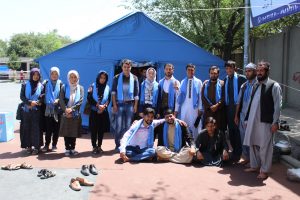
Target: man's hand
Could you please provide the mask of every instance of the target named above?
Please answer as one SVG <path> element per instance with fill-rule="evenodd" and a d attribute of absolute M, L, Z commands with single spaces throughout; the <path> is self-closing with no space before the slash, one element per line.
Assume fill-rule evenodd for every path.
<path fill-rule="evenodd" d="M 228 150 L 223 150 L 223 160 L 228 160 L 229 159 L 229 155 L 227 151 Z"/>
<path fill-rule="evenodd" d="M 137 113 L 138 109 L 138 107 L 136 103 L 134 106 L 134 113 Z"/>
<path fill-rule="evenodd" d="M 72 109 L 70 108 L 66 108 L 65 112 L 67 115 L 72 113 Z"/>
<path fill-rule="evenodd" d="M 176 110 L 174 113 L 175 119 L 178 115 L 178 112 Z"/>
<path fill-rule="evenodd" d="M 125 162 L 128 162 L 129 160 L 130 159 L 126 156 L 125 152 L 121 152 L 120 154 L 120 158 Z"/>
<path fill-rule="evenodd" d="M 38 102 L 36 101 L 32 101 L 30 105 L 31 106 L 33 107 L 38 105 Z"/>
<path fill-rule="evenodd" d="M 204 158 L 201 152 L 199 151 L 197 151 L 197 155 L 196 153 L 197 157 L 198 160 L 203 160 Z"/>
<path fill-rule="evenodd" d="M 279 127 L 277 123 L 276 124 L 272 124 L 271 129 L 271 131 L 272 133 L 276 133 Z"/>
<path fill-rule="evenodd" d="M 158 120 L 160 118 L 160 114 L 157 114 L 156 117 Z"/>
<path fill-rule="evenodd" d="M 210 108 L 212 112 L 216 112 L 218 108 L 217 104 L 210 107 Z"/>
<path fill-rule="evenodd" d="M 239 117 L 236 115 L 234 119 L 235 124 L 238 126 L 239 124 Z"/>
<path fill-rule="evenodd" d="M 189 153 L 192 157 L 193 156 L 196 154 L 196 150 L 195 147 L 191 147 Z"/>

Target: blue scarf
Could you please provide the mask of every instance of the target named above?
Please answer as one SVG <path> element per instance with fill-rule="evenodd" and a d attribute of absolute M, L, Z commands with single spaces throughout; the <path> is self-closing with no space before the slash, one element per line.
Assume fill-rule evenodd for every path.
<path fill-rule="evenodd" d="M 32 96 L 31 92 L 32 88 L 31 87 L 30 81 L 29 80 L 26 84 L 25 91 L 25 95 L 28 100 L 37 101 L 40 95 L 41 95 L 42 89 L 42 84 L 39 82 L 36 90 L 34 94 Z"/>
<path fill-rule="evenodd" d="M 251 84 L 248 80 L 245 84 L 245 88 L 246 87 L 243 98 L 243 102 L 248 102 L 250 98 L 252 89 L 254 84 L 257 82 L 253 80 Z"/>
<path fill-rule="evenodd" d="M 61 80 L 57 80 L 54 90 L 53 91 L 53 86 L 51 82 L 52 81 L 48 81 L 46 85 L 46 91 L 45 98 L 46 104 L 53 104 L 56 98 L 57 99 L 58 97 L 60 92 L 60 88 Z"/>
<path fill-rule="evenodd" d="M 238 76 L 236 72 L 235 71 L 233 78 L 234 94 L 234 102 L 235 106 L 237 104 L 238 96 Z M 228 74 L 226 77 L 227 81 L 226 79 L 225 90 L 225 101 L 226 105 L 229 105 L 229 101 L 228 88 L 228 83 L 229 79 Z"/>
<path fill-rule="evenodd" d="M 222 88 L 220 80 L 218 78 L 216 86 L 216 91 L 215 98 L 217 104 L 221 99 L 222 89 Z M 210 85 L 211 81 L 210 80 L 206 83 L 208 84 L 205 84 L 204 92 L 204 96 L 206 100 L 207 100 L 210 105 L 214 105 L 213 104 L 209 98 L 208 95 L 208 88 Z"/>
<path fill-rule="evenodd" d="M 80 87 L 78 83 L 75 96 L 73 104 L 74 106 L 80 99 Z M 65 94 L 65 98 L 68 99 L 70 98 L 70 88 L 68 84 L 65 85 L 65 91 L 66 89 Z"/>
<path fill-rule="evenodd" d="M 176 81 L 175 78 L 172 77 L 171 80 L 171 82 L 169 86 L 168 95 L 168 104 L 169 108 L 173 108 L 174 106 L 175 91 L 174 86 L 174 82 Z M 163 87 L 165 79 L 164 77 L 161 81 L 160 79 L 159 85 L 161 89 L 161 96 L 162 98 L 163 88 Z"/>
<path fill-rule="evenodd" d="M 153 98 L 152 99 L 152 107 L 156 107 L 158 95 L 158 84 L 155 80 L 153 83 L 154 84 L 152 94 Z M 144 80 L 141 85 L 141 91 L 140 100 L 140 104 L 144 105 L 145 103 L 145 86 L 146 82 Z"/>
<path fill-rule="evenodd" d="M 152 122 L 150 126 L 149 124 L 148 134 L 149 132 L 147 142 L 148 148 L 152 148 L 154 144 L 154 127 Z M 132 130 L 132 134 L 131 135 L 127 141 L 126 146 L 128 145 L 136 133 L 139 128 L 140 128 L 143 123 L 143 119 L 140 119 L 134 126 Z"/>
<path fill-rule="evenodd" d="M 197 86 L 199 86 L 199 82 L 200 80 L 194 77 L 193 78 L 193 107 L 194 109 L 198 107 L 199 100 L 198 96 L 199 97 L 200 88 Z M 182 82 L 180 89 L 180 93 L 177 100 L 180 105 L 183 103 L 186 97 L 187 93 L 187 85 L 189 80 L 186 77 Z"/>
<path fill-rule="evenodd" d="M 124 72 L 120 73 L 118 80 L 117 91 L 117 99 L 118 101 L 122 101 L 124 100 L 123 93 L 123 73 Z M 135 98 L 133 97 L 134 89 L 134 78 L 132 74 L 133 73 L 130 73 L 129 90 L 129 95 L 130 99 L 131 99 Z"/>
<path fill-rule="evenodd" d="M 175 120 L 175 125 L 174 142 L 174 148 L 175 152 L 179 152 L 181 148 L 182 144 L 182 133 L 180 124 Z M 169 126 L 167 122 L 164 123 L 163 131 L 163 135 L 164 145 L 165 147 L 169 147 L 168 140 L 168 130 Z"/>
<path fill-rule="evenodd" d="M 102 105 L 106 103 L 108 99 L 109 93 L 109 87 L 107 84 L 104 90 L 102 101 L 100 103 Z M 96 86 L 96 83 L 94 83 L 93 86 L 93 99 L 97 102 L 99 103 L 98 100 L 99 102 L 98 94 L 98 90 Z"/>

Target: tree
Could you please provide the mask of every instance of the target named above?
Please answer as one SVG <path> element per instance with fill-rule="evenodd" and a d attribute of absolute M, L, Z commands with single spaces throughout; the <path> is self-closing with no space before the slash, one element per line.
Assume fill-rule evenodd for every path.
<path fill-rule="evenodd" d="M 132 0 L 131 3 L 135 8 L 146 11 L 149 15 L 190 40 L 200 46 L 210 51 L 214 51 L 219 52 L 220 56 L 225 60 L 231 59 L 231 54 L 235 49 L 240 48 L 243 44 L 243 28 L 244 16 L 242 8 L 237 8 L 243 6 L 243 0 L 154 0 L 150 1 L 146 0 Z M 231 7 L 234 9 L 228 10 L 221 10 L 217 8 Z"/>
<path fill-rule="evenodd" d="M 9 62 L 8 64 L 11 69 L 16 70 L 20 68 L 19 58 L 16 52 L 12 51 L 9 57 Z"/>
<path fill-rule="evenodd" d="M 0 39 L 0 57 L 5 57 L 6 56 L 7 48 L 7 43 L 4 41 Z"/>
<path fill-rule="evenodd" d="M 32 33 L 27 33 L 17 34 L 13 36 L 9 42 L 9 46 L 7 50 L 7 54 L 9 55 L 13 54 L 14 51 L 18 57 L 31 57 L 35 58 L 44 55 L 60 48 L 68 44 L 72 43 L 72 41 L 69 37 L 65 37 L 58 35 L 56 30 L 54 30 L 46 34 L 36 33 L 38 34 Z"/>

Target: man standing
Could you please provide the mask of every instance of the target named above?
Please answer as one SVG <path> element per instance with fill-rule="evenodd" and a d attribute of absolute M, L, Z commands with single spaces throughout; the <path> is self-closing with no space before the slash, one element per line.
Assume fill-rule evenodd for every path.
<path fill-rule="evenodd" d="M 143 114 L 143 119 L 141 119 L 132 125 L 128 131 L 124 135 L 121 141 L 120 151 L 120 155 L 121 159 L 125 162 L 130 161 L 136 161 L 136 162 L 148 159 L 150 159 L 155 156 L 155 149 L 153 148 L 154 142 L 154 128 L 165 121 L 164 119 L 158 120 L 153 120 L 155 115 L 154 109 L 150 108 L 146 108 Z"/>
<path fill-rule="evenodd" d="M 158 108 L 159 114 L 158 112 L 158 117 L 163 116 L 164 109 L 165 110 L 170 108 L 173 112 L 175 109 L 175 104 L 178 94 L 180 85 L 179 81 L 174 78 L 173 75 L 174 71 L 174 67 L 172 64 L 168 63 L 164 66 L 165 77 L 159 81 L 158 101 L 157 106 L 158 104 Z"/>
<path fill-rule="evenodd" d="M 271 167 L 273 150 L 272 139 L 273 134 L 278 131 L 278 126 L 280 114 L 280 110 L 282 103 L 282 92 L 279 84 L 273 80 L 269 78 L 270 64 L 267 62 L 259 62 L 257 68 L 257 77 L 258 83 L 254 85 L 249 107 L 246 117 L 247 128 L 246 129 L 244 144 L 250 146 L 250 167 L 244 171 L 250 172 L 255 171 L 259 171 L 258 179 L 265 180 L 268 176 Z"/>
<path fill-rule="evenodd" d="M 248 164 L 250 160 L 249 155 L 249 146 L 247 146 L 243 145 L 245 136 L 245 129 L 246 129 L 244 121 L 247 113 L 250 101 L 251 93 L 252 93 L 252 89 L 254 85 L 257 81 L 256 80 L 256 65 L 252 63 L 249 63 L 249 64 L 245 66 L 245 71 L 247 80 L 243 85 L 242 83 L 241 89 L 239 93 L 238 101 L 236 109 L 235 120 L 235 124 L 240 127 L 239 128 L 241 140 L 242 148 L 242 156 L 244 160 L 241 164 Z"/>
<path fill-rule="evenodd" d="M 155 130 L 156 135 L 158 135 L 158 146 L 156 151 L 158 160 L 165 160 L 170 161 L 176 163 L 191 163 L 196 151 L 193 139 L 190 134 L 186 126 L 182 125 L 176 120 L 174 115 L 171 109 L 167 109 L 164 114 L 165 118 L 165 122 L 158 126 Z"/>
<path fill-rule="evenodd" d="M 197 138 L 197 136 L 201 130 L 202 126 L 201 123 L 195 124 L 197 117 L 201 117 L 203 112 L 201 96 L 202 82 L 202 81 L 198 79 L 194 76 L 195 72 L 195 65 L 189 63 L 186 67 L 187 77 L 183 80 L 181 82 L 181 86 L 179 92 L 175 109 L 175 116 L 184 121 L 188 124 L 189 129 L 192 131 L 193 137 L 193 138 Z M 177 116 L 178 112 L 181 115 Z"/>
<path fill-rule="evenodd" d="M 224 132 L 226 128 L 225 129 L 226 125 L 224 118 L 225 118 L 224 107 L 224 81 L 220 80 L 219 77 L 219 73 L 220 69 L 216 66 L 211 66 L 209 70 L 209 75 L 210 79 L 205 81 L 204 80 L 203 86 L 201 91 L 201 95 L 204 109 L 204 124 L 206 124 L 206 120 L 210 117 L 212 117 L 216 120 L 216 124 L 218 129 Z"/>
<path fill-rule="evenodd" d="M 126 58 L 122 63 L 122 73 L 115 76 L 113 80 L 112 93 L 113 112 L 117 114 L 115 137 L 116 151 L 120 145 L 120 140 L 126 130 L 128 130 L 132 122 L 133 114 L 137 112 L 138 107 L 139 91 L 139 85 L 137 77 L 131 73 L 131 66 L 132 62 Z"/>
<path fill-rule="evenodd" d="M 229 60 L 225 64 L 225 68 L 227 75 L 225 79 L 224 78 L 225 90 L 225 101 L 227 118 L 227 122 L 229 134 L 230 143 L 233 149 L 232 154 L 232 158 L 234 162 L 235 162 L 239 161 L 242 153 L 242 148 L 239 130 L 238 126 L 235 124 L 234 120 L 236 111 L 236 107 L 238 100 L 238 96 L 241 86 L 245 81 L 246 83 L 246 78 L 242 75 L 237 74 L 236 71 L 236 65 L 234 61 Z"/>

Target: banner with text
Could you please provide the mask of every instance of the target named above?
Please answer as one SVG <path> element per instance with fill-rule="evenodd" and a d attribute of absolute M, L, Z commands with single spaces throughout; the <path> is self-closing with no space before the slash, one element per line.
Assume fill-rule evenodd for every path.
<path fill-rule="evenodd" d="M 288 0 L 250 0 L 251 8 L 251 22 L 254 27 L 283 17 L 286 16 L 300 12 L 300 0 L 296 0 L 292 1 Z"/>

